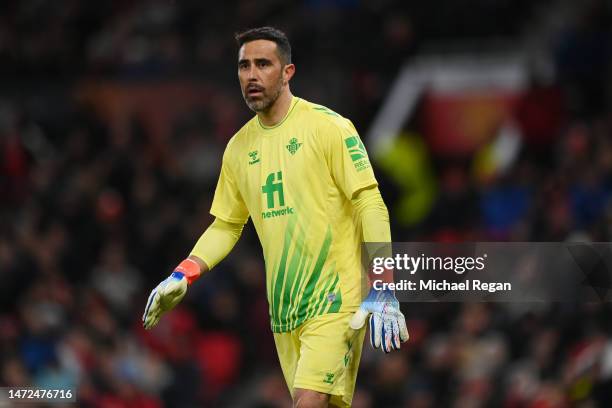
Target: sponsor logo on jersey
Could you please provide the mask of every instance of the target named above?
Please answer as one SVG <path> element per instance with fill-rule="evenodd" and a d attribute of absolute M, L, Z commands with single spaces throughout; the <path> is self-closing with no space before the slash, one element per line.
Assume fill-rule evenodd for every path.
<path fill-rule="evenodd" d="M 262 218 L 273 218 L 286 215 L 290 215 L 294 214 L 294 208 L 287 206 L 289 207 L 282 208 L 278 210 L 271 210 L 262 212 Z"/>
<path fill-rule="evenodd" d="M 344 141 L 352 160 L 355 167 L 357 171 L 361 171 L 366 169 L 370 167 L 370 164 L 367 155 L 365 147 L 360 139 L 357 135 L 347 137 Z"/>
<path fill-rule="evenodd" d="M 266 195 L 267 207 L 269 209 L 275 208 L 275 196 L 278 195 L 279 206 L 284 206 L 284 195 L 282 179 L 282 171 L 275 172 L 269 173 L 266 179 L 266 183 L 262 187 L 262 193 Z"/>
<path fill-rule="evenodd" d="M 262 193 L 266 195 L 266 202 L 268 211 L 262 211 L 262 218 L 272 218 L 281 216 L 294 214 L 294 209 L 289 206 L 285 206 L 284 192 L 282 178 L 282 171 L 274 172 L 267 175 L 266 182 L 262 187 Z M 282 207 L 277 209 L 276 201 L 276 197 L 278 197 L 278 207 Z"/>

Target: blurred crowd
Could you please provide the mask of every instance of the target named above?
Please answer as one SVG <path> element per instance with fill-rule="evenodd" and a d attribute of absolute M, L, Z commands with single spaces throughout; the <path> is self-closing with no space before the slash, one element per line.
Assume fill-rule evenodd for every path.
<path fill-rule="evenodd" d="M 143 331 L 140 319 L 148 293 L 184 257 L 212 219 L 208 213 L 225 143 L 250 115 L 242 103 L 235 77 L 233 31 L 255 25 L 272 23 L 288 31 L 299 71 L 293 89 L 297 95 L 327 105 L 353 120 L 363 135 L 400 66 L 430 40 L 443 41 L 456 37 L 517 36 L 535 6 L 552 6 L 563 1 L 444 1 L 445 6 L 412 2 L 342 0 L 307 0 L 297 5 L 275 1 L 223 2 L 212 8 L 203 2 L 133 1 L 88 2 L 28 0 L 8 3 L 0 14 L 0 240 L 0 386 L 38 386 L 77 389 L 78 407 L 186 407 L 211 406 L 282 407 L 290 404 L 270 333 L 263 264 L 256 236 L 250 225 L 229 258 L 191 287 L 183 303 L 150 332 Z M 550 47 L 555 79 L 545 82 L 536 77 L 515 107 L 511 123 L 521 138 L 521 152 L 506 171 L 481 177 L 473 171 L 473 157 L 431 157 L 435 195 L 428 210 L 411 227 L 393 224 L 394 240 L 612 241 L 612 223 L 612 37 L 609 8 L 604 1 L 589 0 L 565 21 Z M 612 311 L 609 304 L 408 304 L 402 304 L 412 339 L 397 354 L 383 355 L 365 344 L 354 407 L 603 407 L 612 404 Z M 114 81 L 127 85 L 177 80 L 206 82 L 224 109 L 209 112 L 200 106 L 169 119 L 168 132 L 154 137 L 145 117 L 129 109 L 118 118 L 77 96 L 80 81 Z M 381 170 L 377 172 L 383 196 L 394 214 L 397 185 Z"/>

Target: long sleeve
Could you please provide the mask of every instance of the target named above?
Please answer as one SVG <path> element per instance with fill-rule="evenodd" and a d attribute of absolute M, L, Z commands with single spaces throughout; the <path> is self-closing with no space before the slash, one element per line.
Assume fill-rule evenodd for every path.
<path fill-rule="evenodd" d="M 359 191 L 352 200 L 353 207 L 357 215 L 361 222 L 363 233 L 363 242 L 369 242 L 386 243 L 391 241 L 389 218 L 388 210 L 382 198 L 378 187 L 373 187 Z"/>
<path fill-rule="evenodd" d="M 375 257 L 380 257 L 387 258 L 392 257 L 392 249 L 389 216 L 388 212 L 377 186 L 356 192 L 356 197 L 352 200 L 353 207 L 361 223 L 363 240 L 366 244 L 366 250 L 370 265 Z M 393 270 L 386 270 L 377 278 L 387 282 L 393 282 Z"/>
<path fill-rule="evenodd" d="M 244 223 L 232 223 L 224 221 L 217 217 L 214 222 L 209 226 L 199 239 L 190 254 L 199 258 L 205 262 L 209 269 L 211 269 L 227 256 L 233 248 L 240 237 L 244 227 Z"/>

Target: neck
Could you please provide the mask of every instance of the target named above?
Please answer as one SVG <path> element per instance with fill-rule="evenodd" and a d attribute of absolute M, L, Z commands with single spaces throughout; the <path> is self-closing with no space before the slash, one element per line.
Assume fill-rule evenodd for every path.
<path fill-rule="evenodd" d="M 284 119 L 290 107 L 292 99 L 292 94 L 287 87 L 279 96 L 273 104 L 265 111 L 258 112 L 257 114 L 261 123 L 266 126 L 274 126 Z"/>

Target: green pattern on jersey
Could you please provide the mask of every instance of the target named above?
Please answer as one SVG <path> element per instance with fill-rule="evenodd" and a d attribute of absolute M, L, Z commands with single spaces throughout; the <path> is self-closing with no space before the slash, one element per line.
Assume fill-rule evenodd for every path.
<path fill-rule="evenodd" d="M 290 331 L 302 324 L 305 320 L 325 313 L 336 312 L 341 308 L 342 298 L 338 289 L 339 276 L 333 269 L 333 265 L 328 272 L 324 283 L 320 282 L 324 266 L 331 246 L 332 238 L 331 228 L 329 227 L 313 267 L 310 268 L 312 261 L 305 250 L 305 235 L 303 230 L 296 226 L 294 221 L 290 221 L 285 232 L 283 251 L 281 255 L 272 289 L 271 308 L 272 332 L 283 332 Z M 333 298 L 328 298 L 329 293 L 333 293 Z"/>
<path fill-rule="evenodd" d="M 288 269 L 289 272 L 287 276 L 286 283 L 283 292 L 282 303 L 279 312 L 280 320 L 284 325 L 285 329 L 289 324 L 289 316 L 293 298 L 294 290 L 301 278 L 303 270 L 298 267 L 303 264 L 303 259 L 305 258 L 304 235 L 303 231 L 299 231 L 294 240 L 295 240 L 293 254 Z"/>
<path fill-rule="evenodd" d="M 279 308 L 282 310 L 282 304 L 280 304 L 280 299 L 285 287 L 286 262 L 295 227 L 295 223 L 292 218 L 289 222 L 285 233 L 283 250 L 276 274 L 276 280 L 275 280 L 272 288 L 271 309 L 272 322 L 278 322 L 280 313 Z"/>
<path fill-rule="evenodd" d="M 315 105 L 314 110 L 322 112 L 331 116 L 339 117 L 339 115 L 337 113 L 326 107 L 321 105 Z"/>

